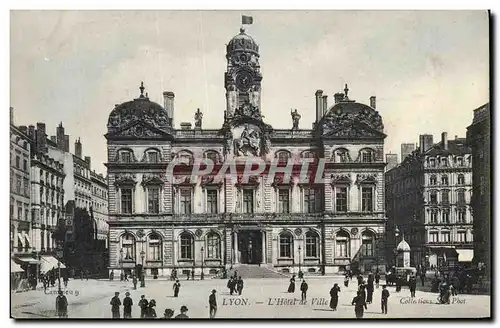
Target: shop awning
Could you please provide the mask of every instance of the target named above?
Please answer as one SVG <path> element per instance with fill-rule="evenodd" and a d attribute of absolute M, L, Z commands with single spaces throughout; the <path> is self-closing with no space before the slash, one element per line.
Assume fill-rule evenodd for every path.
<path fill-rule="evenodd" d="M 466 249 L 462 250 L 457 249 L 458 257 L 458 262 L 472 262 L 472 260 L 474 256 L 474 251 L 470 249 Z"/>
<path fill-rule="evenodd" d="M 53 269 L 58 269 L 58 260 L 51 256 L 41 256 L 40 267 L 40 271 L 44 273 Z M 61 261 L 60 264 L 60 268 L 66 268 L 64 264 Z"/>
<path fill-rule="evenodd" d="M 17 259 L 20 261 L 25 262 L 23 263 L 34 264 L 38 264 L 39 262 L 39 261 L 32 257 L 18 257 Z"/>
<path fill-rule="evenodd" d="M 12 259 L 11 262 L 11 273 L 24 272 L 24 271 L 19 264 L 15 263 Z"/>

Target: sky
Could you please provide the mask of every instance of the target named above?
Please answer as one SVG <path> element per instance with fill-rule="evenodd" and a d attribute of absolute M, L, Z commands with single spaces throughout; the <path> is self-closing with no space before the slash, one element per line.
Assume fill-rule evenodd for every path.
<path fill-rule="evenodd" d="M 434 134 L 434 141 L 439 141 L 441 132 L 446 131 L 449 138 L 465 137 L 467 126 L 471 124 L 474 109 L 489 101 L 489 24 L 487 11 L 217 11 L 10 11 L 10 106 L 14 107 L 15 125 L 27 125 L 46 122 L 48 136 L 55 135 L 57 125 L 62 122 L 70 139 L 70 150 L 74 153 L 74 143 L 79 136 L 83 145 L 83 156 L 92 156 L 92 166 L 96 171 L 104 173 L 107 154 L 105 134 L 108 117 L 114 105 L 137 98 L 142 80 L 151 100 L 163 104 L 163 91 L 173 91 L 175 95 L 175 126 L 179 128 L 181 122 L 193 122 L 197 107 L 204 113 L 203 127 L 216 129 L 222 126 L 225 106 L 224 73 L 226 69 L 225 46 L 241 27 L 241 14 L 253 16 L 253 24 L 245 28 L 260 46 L 260 64 L 263 77 L 261 110 L 265 121 L 277 129 L 289 129 L 292 125 L 290 109 L 297 109 L 301 115 L 300 128 L 310 129 L 315 118 L 315 91 L 320 88 L 328 97 L 329 106 L 333 104 L 333 94 L 343 91 L 345 82 L 349 87 L 349 98 L 368 105 L 370 96 L 377 96 L 377 107 L 386 128 L 385 153 L 400 153 L 400 143 L 417 142 L 419 134 Z"/>

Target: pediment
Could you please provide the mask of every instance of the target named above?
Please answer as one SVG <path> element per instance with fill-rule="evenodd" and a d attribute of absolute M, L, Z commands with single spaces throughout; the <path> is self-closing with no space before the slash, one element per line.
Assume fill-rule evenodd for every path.
<path fill-rule="evenodd" d="M 113 133 L 107 133 L 106 138 L 127 138 L 143 139 L 172 138 L 171 134 L 142 121 L 136 121 Z"/>

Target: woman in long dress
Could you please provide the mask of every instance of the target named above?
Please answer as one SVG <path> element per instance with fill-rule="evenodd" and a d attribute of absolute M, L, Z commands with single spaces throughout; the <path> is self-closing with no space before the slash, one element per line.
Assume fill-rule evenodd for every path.
<path fill-rule="evenodd" d="M 294 274 L 290 280 L 290 284 L 288 290 L 289 293 L 294 293 L 295 289 L 295 276 Z"/>
<path fill-rule="evenodd" d="M 334 311 L 338 310 L 337 309 L 338 301 L 338 293 L 340 292 L 340 288 L 336 282 L 330 291 L 331 300 L 330 301 L 330 308 Z"/>

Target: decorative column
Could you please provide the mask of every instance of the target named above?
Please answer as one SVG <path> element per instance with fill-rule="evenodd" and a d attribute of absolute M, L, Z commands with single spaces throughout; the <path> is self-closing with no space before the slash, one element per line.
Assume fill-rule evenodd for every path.
<path fill-rule="evenodd" d="M 261 262 L 262 264 L 266 264 L 266 234 L 264 230 L 261 230 L 262 238 L 261 236 L 262 242 L 262 251 L 261 249 L 262 257 Z"/>
<path fill-rule="evenodd" d="M 17 252 L 18 246 L 18 240 L 19 242 L 18 233 L 18 228 L 17 223 L 15 226 L 14 224 L 13 239 L 13 247 L 12 252 Z M 33 239 L 32 240 L 33 242 Z M 33 245 L 32 246 L 33 248 Z"/>
<path fill-rule="evenodd" d="M 233 238 L 234 257 L 234 264 L 238 264 L 239 263 L 238 240 L 238 234 L 235 230 Z"/>

